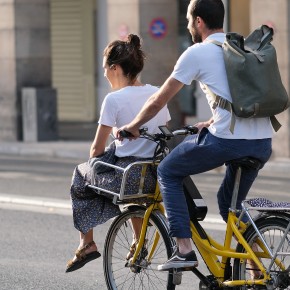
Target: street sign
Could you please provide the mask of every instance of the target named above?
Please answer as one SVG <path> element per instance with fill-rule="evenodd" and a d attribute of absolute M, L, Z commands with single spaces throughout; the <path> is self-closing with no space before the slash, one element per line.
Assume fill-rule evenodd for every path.
<path fill-rule="evenodd" d="M 156 39 L 161 39 L 165 37 L 167 33 L 167 25 L 164 19 L 162 18 L 155 18 L 151 21 L 150 25 L 149 30 L 151 36 Z"/>

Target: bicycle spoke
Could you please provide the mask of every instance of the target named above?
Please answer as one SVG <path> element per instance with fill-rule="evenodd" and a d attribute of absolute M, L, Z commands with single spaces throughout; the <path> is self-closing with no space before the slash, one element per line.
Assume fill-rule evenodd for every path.
<path fill-rule="evenodd" d="M 256 252 L 260 252 L 259 259 L 266 270 L 271 266 L 270 275 L 273 280 L 269 282 L 272 288 L 270 289 L 290 289 L 290 278 L 289 274 L 290 260 L 290 255 L 278 254 L 273 264 L 271 265 L 271 259 L 257 234 L 254 230 L 249 230 L 245 237 L 249 245 L 253 247 L 253 245 L 259 245 L 257 250 L 255 249 Z M 263 238 L 274 255 L 275 255 L 284 236 L 289 220 L 277 217 L 271 217 L 262 221 L 262 219 L 256 224 Z M 234 266 L 234 279 L 248 280 L 248 279 L 252 280 L 261 278 L 261 273 L 257 266 L 251 260 L 242 262 L 237 259 Z M 289 238 L 290 240 L 290 233 L 288 233 L 281 247 L 278 252 L 283 253 L 289 253 L 290 249 Z M 242 286 L 241 289 L 247 289 L 246 286 Z M 244 252 L 245 251 L 242 247 L 240 251 Z"/>
<path fill-rule="evenodd" d="M 131 218 L 144 218 L 144 209 L 139 212 L 127 213 L 124 217 L 120 217 L 113 226 L 112 230 L 108 232 L 109 240 L 105 242 L 104 261 L 106 276 L 106 281 L 112 289 L 148 289 L 166 289 L 169 284 L 171 289 L 176 288 L 172 283 L 172 276 L 167 272 L 163 272 L 157 271 L 157 265 L 167 260 L 171 256 L 172 245 L 169 239 L 168 232 L 163 229 L 157 220 L 150 218 L 150 225 L 147 229 L 145 237 L 146 242 L 138 255 L 134 264 L 132 264 L 132 258 L 127 262 L 126 257 L 130 249 L 133 237 L 133 228 L 130 222 Z M 148 254 L 152 251 L 156 236 L 156 232 L 158 232 L 159 238 L 149 262 L 148 259 Z"/>

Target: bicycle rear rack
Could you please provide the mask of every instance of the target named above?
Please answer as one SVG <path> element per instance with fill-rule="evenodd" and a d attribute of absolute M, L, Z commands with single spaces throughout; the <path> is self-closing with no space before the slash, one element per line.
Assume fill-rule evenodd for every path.
<path fill-rule="evenodd" d="M 145 194 L 143 193 L 146 170 L 146 169 L 148 165 L 154 165 L 158 164 L 158 162 L 148 161 L 137 161 L 128 165 L 128 166 L 124 168 L 111 164 L 101 161 L 96 161 L 92 168 L 92 172 L 91 185 L 88 185 L 88 187 L 98 191 L 99 194 L 102 194 L 102 192 L 106 193 L 112 196 L 113 198 L 113 203 L 116 203 L 115 204 L 119 201 L 124 201 L 132 199 L 139 198 L 151 197 L 155 194 L 154 193 L 150 194 Z M 96 172 L 95 168 L 97 164 L 101 164 L 110 167 L 123 173 L 120 190 L 119 192 L 114 192 L 98 186 L 95 184 L 96 178 Z M 126 182 L 130 171 L 134 166 L 139 166 L 141 165 L 142 167 L 140 177 L 140 181 L 139 185 L 138 192 L 137 194 L 127 195 L 125 193 Z"/>
<path fill-rule="evenodd" d="M 263 212 L 269 212 L 274 211 L 272 212 L 282 211 L 280 212 L 290 211 L 290 208 L 278 207 L 262 207 L 246 206 L 247 200 L 246 200 L 242 202 L 242 212 L 240 218 L 239 216 L 239 220 L 241 219 L 243 215 L 246 215 L 249 220 L 250 224 L 251 224 L 261 240 L 263 244 L 267 250 L 271 258 L 271 261 L 266 272 L 269 274 L 270 270 L 274 263 L 278 255 L 283 256 L 290 256 L 290 252 L 280 252 L 282 246 L 285 240 L 286 239 L 290 229 L 290 221 L 289 219 L 288 225 L 282 238 L 274 254 L 267 244 L 265 240 L 259 231 L 256 225 L 254 220 L 249 212 L 251 210 L 253 210 Z"/>
<path fill-rule="evenodd" d="M 271 258 L 271 261 L 266 271 L 269 275 L 270 270 L 274 263 L 278 255 L 285 256 L 290 256 L 290 252 L 280 252 L 282 246 L 289 232 L 290 228 L 290 218 L 288 219 L 289 221 L 288 225 L 275 253 L 272 252 L 262 235 L 259 231 L 254 221 L 254 220 L 249 212 L 251 210 L 258 210 L 262 212 L 275 211 L 282 211 L 280 212 L 290 211 L 290 208 L 280 207 L 262 207 L 246 206 L 247 200 L 242 202 L 242 209 L 237 224 L 241 221 L 244 215 L 246 216 L 261 240 L 263 244 L 267 250 Z M 236 173 L 234 186 L 232 198 L 230 211 L 237 212 L 236 206 L 241 176 L 242 170 L 241 166 L 239 166 Z"/>

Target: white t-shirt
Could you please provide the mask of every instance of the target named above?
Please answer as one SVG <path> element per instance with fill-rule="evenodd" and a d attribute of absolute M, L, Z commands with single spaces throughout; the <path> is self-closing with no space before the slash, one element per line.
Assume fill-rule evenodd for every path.
<path fill-rule="evenodd" d="M 140 111 L 143 106 L 150 96 L 156 92 L 159 88 L 147 84 L 143 86 L 129 86 L 110 93 L 106 96 L 102 104 L 99 123 L 107 126 L 119 128 L 131 122 Z M 130 142 L 127 138 L 122 141 L 116 140 L 116 156 L 121 157 L 132 156 L 145 158 L 149 158 L 153 157 L 153 154 L 156 147 L 156 143 L 146 139 L 139 138 Z M 156 133 L 160 132 L 158 126 L 165 125 L 170 119 L 170 114 L 166 105 L 156 116 L 142 126 L 143 127 L 147 127 L 149 133 Z"/>
<path fill-rule="evenodd" d="M 228 128 L 230 128 L 231 116 L 228 111 L 217 107 L 213 111 L 212 106 L 212 98 L 207 94 L 203 84 L 206 84 L 212 92 L 232 102 L 229 89 L 224 62 L 222 49 L 218 46 L 205 40 L 204 42 L 195 44 L 188 48 L 179 58 L 171 75 L 175 79 L 185 84 L 190 85 L 193 80 L 199 81 L 202 89 L 205 93 L 212 112 L 214 121 L 208 129 L 214 135 L 221 138 L 230 139 L 256 139 L 271 138 L 273 135 L 273 130 L 269 118 L 242 118 L 236 117 L 236 121 L 233 135 Z M 207 39 L 213 39 L 223 43 L 225 37 L 225 33 L 216 33 L 209 36 Z"/>

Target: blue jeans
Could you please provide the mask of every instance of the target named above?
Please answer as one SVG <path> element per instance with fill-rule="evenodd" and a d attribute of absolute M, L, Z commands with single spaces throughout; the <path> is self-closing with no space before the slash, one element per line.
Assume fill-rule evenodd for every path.
<path fill-rule="evenodd" d="M 226 162 L 235 159 L 249 156 L 259 159 L 263 167 L 270 157 L 272 151 L 271 138 L 254 140 L 236 139 L 235 140 L 218 138 L 212 135 L 207 128 L 203 128 L 200 133 L 196 135 L 188 136 L 183 142 L 173 149 L 158 166 L 158 180 L 169 222 L 170 234 L 172 237 L 183 238 L 190 238 L 191 234 L 189 221 L 189 214 L 183 190 L 183 180 L 186 176 L 193 175 L 208 171 L 223 165 Z M 217 194 L 219 210 L 222 217 L 226 222 L 231 200 L 236 170 L 234 166 L 228 164 L 224 179 Z M 238 195 L 237 208 L 241 208 L 241 201 L 245 199 L 248 193 L 250 188 L 258 174 L 258 170 L 244 170 L 241 177 L 240 186 Z"/>

